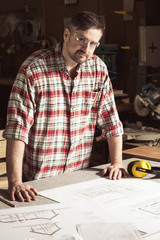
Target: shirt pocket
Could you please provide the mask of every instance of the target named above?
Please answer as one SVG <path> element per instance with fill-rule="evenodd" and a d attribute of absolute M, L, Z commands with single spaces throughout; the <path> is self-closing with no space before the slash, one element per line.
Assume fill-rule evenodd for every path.
<path fill-rule="evenodd" d="M 79 101 L 78 105 L 79 105 L 82 111 L 82 114 L 86 115 L 90 112 L 97 112 L 99 106 L 101 95 L 101 90 L 97 90 L 99 91 L 87 92 L 87 94 L 80 100 L 82 101 Z"/>
<path fill-rule="evenodd" d="M 103 91 L 99 90 L 97 91 L 95 91 L 91 93 L 91 109 L 93 110 L 94 109 L 98 109 L 100 101 L 101 96 L 101 92 Z"/>

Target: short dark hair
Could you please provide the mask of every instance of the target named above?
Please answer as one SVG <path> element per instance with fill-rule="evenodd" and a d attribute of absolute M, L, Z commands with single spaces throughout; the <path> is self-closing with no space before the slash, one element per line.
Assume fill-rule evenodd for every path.
<path fill-rule="evenodd" d="M 72 27 L 76 27 L 78 31 L 79 30 L 83 30 L 84 31 L 90 29 L 99 29 L 103 32 L 105 28 L 105 24 L 103 18 L 92 12 L 86 11 L 83 11 L 76 13 L 71 19 L 68 29 L 69 28 L 71 31 Z"/>

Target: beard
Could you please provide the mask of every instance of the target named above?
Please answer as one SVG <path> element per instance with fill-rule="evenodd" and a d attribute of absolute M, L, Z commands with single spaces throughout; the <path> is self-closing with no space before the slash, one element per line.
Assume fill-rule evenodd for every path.
<path fill-rule="evenodd" d="M 89 59 L 89 55 L 82 49 L 77 50 L 75 53 L 71 53 L 68 49 L 68 54 L 71 59 L 75 62 L 79 64 L 81 64 L 85 62 Z"/>

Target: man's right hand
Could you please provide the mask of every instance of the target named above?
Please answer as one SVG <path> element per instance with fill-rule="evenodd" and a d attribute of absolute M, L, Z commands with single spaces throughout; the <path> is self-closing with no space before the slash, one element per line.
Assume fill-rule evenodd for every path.
<path fill-rule="evenodd" d="M 22 182 L 22 174 L 23 158 L 25 146 L 25 144 L 23 141 L 15 139 L 7 139 L 6 166 L 7 166 L 8 186 L 8 191 L 11 197 L 11 200 L 15 201 L 17 199 L 21 202 L 28 201 L 26 202 L 30 202 L 32 200 L 36 200 L 36 196 L 38 195 L 37 190 L 31 186 Z"/>
<path fill-rule="evenodd" d="M 32 200 L 36 201 L 36 197 L 38 194 L 37 190 L 31 186 L 27 184 L 21 183 L 13 183 L 15 184 L 10 184 L 8 188 L 8 191 L 11 197 L 11 200 L 14 201 L 16 200 L 16 198 L 21 202 L 28 201 L 26 202 L 30 202 Z"/>

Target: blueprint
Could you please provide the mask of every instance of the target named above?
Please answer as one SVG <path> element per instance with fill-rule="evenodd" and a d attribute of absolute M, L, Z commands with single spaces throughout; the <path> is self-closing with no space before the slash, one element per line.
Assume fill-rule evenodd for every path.
<path fill-rule="evenodd" d="M 82 204 L 87 209 L 94 212 L 98 216 L 106 222 L 113 223 L 132 223 L 136 228 L 140 234 L 142 238 L 147 240 L 160 239 L 160 230 L 159 226 L 160 218 L 160 194 L 159 192 L 160 184 L 147 179 L 142 179 L 130 178 L 118 180 L 115 181 L 103 178 L 75 184 L 74 184 L 52 189 L 40 192 L 40 194 L 44 196 L 52 199 L 57 201 L 61 203 L 66 203 L 73 206 L 78 209 Z"/>
<path fill-rule="evenodd" d="M 1 236 L 3 236 L 3 240 L 38 240 L 61 239 L 66 240 L 73 236 L 75 237 L 75 239 L 81 240 L 76 229 L 76 224 L 81 224 L 84 222 L 101 221 L 101 219 L 96 216 L 93 212 L 85 211 L 82 212 L 77 210 L 76 211 L 72 208 L 59 204 L 47 204 L 43 205 L 10 209 L 0 210 L 0 222 Z"/>
<path fill-rule="evenodd" d="M 114 181 L 104 178 L 99 178 L 97 179 L 46 190 L 38 193 L 43 196 L 57 201 L 55 202 L 57 203 L 32 206 L 13 208 L 9 208 L 0 210 L 0 222 L 1 236 L 3 236 L 3 240 L 87 240 L 122 240 L 140 240 L 138 239 L 151 240 L 160 239 L 160 230 L 159 226 L 160 220 L 160 202 L 159 183 L 144 179 L 129 178 Z"/>
<path fill-rule="evenodd" d="M 3 240 L 69 240 L 88 240 L 93 239 L 100 240 L 105 239 L 109 240 L 111 236 L 119 240 L 123 239 L 124 240 L 138 240 L 140 239 L 138 234 L 134 227 L 127 223 L 123 224 L 116 223 L 110 224 L 106 223 L 92 211 L 89 211 L 82 207 L 78 210 L 73 207 L 68 207 L 62 204 L 57 203 L 55 204 L 51 204 L 28 207 L 0 210 L 0 222 L 1 236 L 3 236 Z M 117 231 L 114 231 L 115 227 L 117 228 Z"/>

